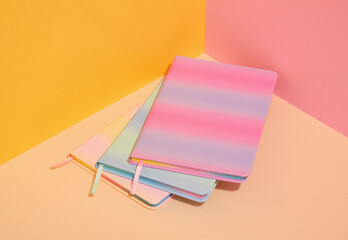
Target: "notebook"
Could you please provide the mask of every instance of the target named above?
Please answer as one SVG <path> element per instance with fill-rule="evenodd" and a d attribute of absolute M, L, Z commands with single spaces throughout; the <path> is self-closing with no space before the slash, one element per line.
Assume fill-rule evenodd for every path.
<path fill-rule="evenodd" d="M 178 56 L 172 64 L 166 78 L 135 145 L 129 160 L 131 164 L 139 164 L 143 166 L 189 174 L 220 180 L 234 182 L 243 182 L 250 174 L 267 114 L 278 73 L 271 71 L 231 65 Z"/>
<path fill-rule="evenodd" d="M 216 180 L 169 171 L 158 169 L 144 167 L 142 168 L 130 164 L 128 160 L 131 152 L 153 103 L 161 86 L 161 83 L 130 121 L 100 158 L 97 163 L 97 167 L 99 172 L 105 171 L 133 180 L 131 193 L 138 192 L 138 182 L 148 185 L 197 202 L 205 202 L 217 184 Z M 96 180 L 94 186 L 96 186 Z"/>
<path fill-rule="evenodd" d="M 127 113 L 102 130 L 97 134 L 89 139 L 85 142 L 69 153 L 67 160 L 57 165 L 53 166 L 53 168 L 58 167 L 73 160 L 77 162 L 90 171 L 96 172 L 95 164 L 100 157 L 110 145 L 112 142 L 136 113 L 140 109 L 140 105 Z M 144 184 L 139 184 L 137 187 L 137 193 L 133 195 L 129 195 L 131 184 L 131 180 L 112 174 L 106 172 L 100 176 L 107 182 L 107 183 L 115 188 L 141 205 L 149 209 L 157 209 L 170 199 L 174 195 L 165 191 L 154 188 Z"/>

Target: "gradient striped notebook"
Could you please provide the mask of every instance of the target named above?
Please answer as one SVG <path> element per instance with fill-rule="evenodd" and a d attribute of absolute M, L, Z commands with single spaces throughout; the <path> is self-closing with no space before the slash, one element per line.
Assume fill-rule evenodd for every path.
<path fill-rule="evenodd" d="M 154 103 L 139 137 L 130 156 L 130 163 L 155 168 L 173 171 L 225 181 L 238 182 L 243 182 L 250 174 L 267 114 L 278 73 L 271 71 L 237 66 L 177 56 L 172 64 L 160 91 Z"/>
<path fill-rule="evenodd" d="M 132 185 L 130 193 L 133 194 L 138 194 L 138 187 L 139 183 L 148 185 L 197 202 L 205 202 L 210 195 L 217 184 L 216 180 L 207 178 L 163 170 L 132 165 L 128 161 L 130 155 L 139 135 L 153 103 L 155 100 L 162 84 L 160 84 L 124 128 L 100 158 L 97 163 L 98 171 L 92 189 L 92 193 L 94 193 L 98 183 L 98 179 L 102 171 L 105 171 L 125 178 L 132 179 Z"/>

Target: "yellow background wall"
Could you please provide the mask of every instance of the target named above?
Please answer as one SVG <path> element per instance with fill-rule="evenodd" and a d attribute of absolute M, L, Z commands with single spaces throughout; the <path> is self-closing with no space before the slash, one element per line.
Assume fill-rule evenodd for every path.
<path fill-rule="evenodd" d="M 204 52 L 205 0 L 154 0 L 150 1 L 138 0 L 111 0 L 89 1 L 84 0 L 56 1 L 52 0 L 40 1 L 36 0 L 8 1 L 0 0 L 0 57 L 1 143 L 0 164 L 23 152 L 85 118 L 164 74 L 176 54 L 195 57 Z"/>

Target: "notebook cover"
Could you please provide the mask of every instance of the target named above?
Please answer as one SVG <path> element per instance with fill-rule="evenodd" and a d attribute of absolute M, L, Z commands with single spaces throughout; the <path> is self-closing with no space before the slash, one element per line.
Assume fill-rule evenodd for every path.
<path fill-rule="evenodd" d="M 131 179 L 133 179 L 136 166 L 129 164 L 128 159 L 141 130 L 142 126 L 145 121 L 148 114 L 160 88 L 160 86 L 158 86 L 151 96 L 146 101 L 144 104 L 131 120 L 101 157 L 96 165 L 103 164 L 103 170 Z M 139 182 L 155 187 L 198 202 L 204 202 L 209 196 L 216 185 L 216 180 L 195 176 L 169 171 L 151 168 L 143 167 L 140 175 Z M 120 148 L 124 151 L 119 151 Z"/>
<path fill-rule="evenodd" d="M 71 156 L 78 162 L 91 171 L 96 172 L 95 164 L 100 157 L 110 145 L 115 138 L 122 130 L 139 109 L 140 105 L 127 113 L 102 130 L 97 134 L 89 139 L 74 150 L 70 152 L 69 156 Z M 106 172 L 101 176 L 114 186 L 122 193 L 131 198 L 145 207 L 151 209 L 155 209 L 159 207 L 168 200 L 169 200 L 172 194 L 162 190 L 157 189 L 141 183 L 137 186 L 137 193 L 133 196 L 128 194 L 131 187 L 131 180 L 112 174 Z M 122 149 L 117 150 L 122 152 Z"/>
<path fill-rule="evenodd" d="M 237 66 L 178 56 L 173 62 L 161 89 L 153 106 L 131 155 L 130 162 L 136 164 L 139 159 L 145 159 L 144 166 L 175 171 L 227 181 L 243 182 L 250 173 L 256 153 L 277 77 L 277 73 L 270 71 Z"/>

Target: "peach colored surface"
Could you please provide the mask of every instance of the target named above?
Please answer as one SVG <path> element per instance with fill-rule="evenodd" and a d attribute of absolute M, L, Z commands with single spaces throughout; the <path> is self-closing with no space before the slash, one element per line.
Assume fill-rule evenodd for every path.
<path fill-rule="evenodd" d="M 275 94 L 308 113 L 338 131 L 348 136 L 348 50 L 348 1 L 342 0 L 316 0 L 303 1 L 299 0 L 285 1 L 254 1 L 246 0 L 242 1 L 230 0 L 207 0 L 206 33 L 206 46 L 205 51 L 217 60 L 228 63 L 268 69 L 276 70 L 279 76 L 275 90 Z"/>
<path fill-rule="evenodd" d="M 123 113 L 134 107 L 146 97 L 156 85 L 157 81 L 46 141 L 1 166 L 0 167 L 0 239 L 156 239 L 323 239 L 348 239 L 348 205 L 348 177 L 348 140 L 342 135 L 276 96 L 273 97 L 252 173 L 246 182 L 240 185 L 232 183 L 220 183 L 204 205 L 193 205 L 177 196 L 158 211 L 149 211 L 138 205 L 102 182 L 98 188 L 98 194 L 93 197 L 87 197 L 94 176 L 84 171 L 76 163 L 54 170 L 49 169 L 51 165 L 64 159 L 67 153 L 97 131 L 97 126 L 101 124 L 105 125 L 115 119 L 115 112 Z"/>

